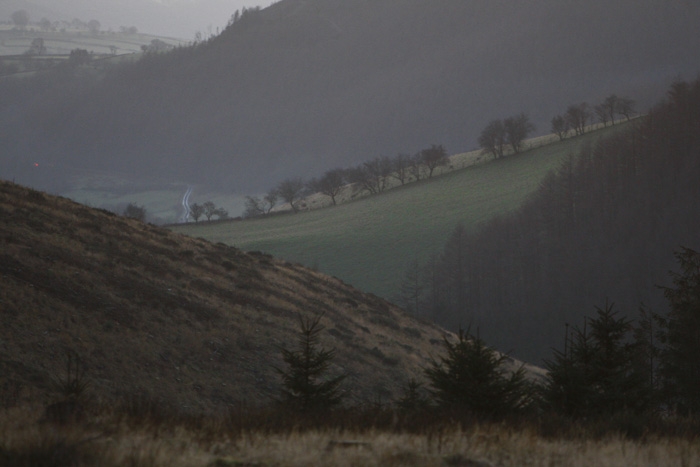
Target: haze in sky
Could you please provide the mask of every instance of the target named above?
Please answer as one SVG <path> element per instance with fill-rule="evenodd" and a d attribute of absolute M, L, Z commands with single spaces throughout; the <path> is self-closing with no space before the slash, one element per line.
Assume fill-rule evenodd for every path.
<path fill-rule="evenodd" d="M 0 0 L 0 21 L 9 21 L 12 13 L 20 9 L 26 10 L 30 16 L 30 21 L 37 22 L 44 17 L 53 21 L 77 18 L 86 21 L 97 19 L 105 30 L 109 29 L 118 30 L 122 26 L 136 26 L 140 32 L 190 40 L 199 32 L 206 37 L 224 28 L 236 9 L 270 6 L 275 0 Z"/>

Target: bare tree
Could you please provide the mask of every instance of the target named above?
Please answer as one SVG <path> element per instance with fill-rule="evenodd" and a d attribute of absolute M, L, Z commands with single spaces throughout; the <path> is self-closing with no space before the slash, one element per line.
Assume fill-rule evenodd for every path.
<path fill-rule="evenodd" d="M 570 128 L 567 120 L 561 115 L 556 115 L 558 116 L 553 117 L 551 121 L 551 131 L 559 137 L 560 141 L 564 139 L 567 135 Z"/>
<path fill-rule="evenodd" d="M 227 210 L 222 207 L 220 207 L 215 210 L 214 215 L 216 215 L 217 216 L 219 220 L 225 220 L 229 218 L 229 214 Z"/>
<path fill-rule="evenodd" d="M 585 129 L 587 122 L 590 117 L 590 111 L 588 106 L 585 102 L 580 104 L 569 106 L 566 113 L 566 118 L 570 128 L 574 129 L 576 135 L 582 135 L 585 133 Z"/>
<path fill-rule="evenodd" d="M 490 153 L 497 159 L 503 157 L 504 153 L 504 149 L 506 142 L 506 131 L 502 120 L 493 120 L 483 130 L 478 139 L 478 143 L 486 153 Z"/>
<path fill-rule="evenodd" d="M 410 160 L 409 173 L 414 177 L 416 181 L 419 181 L 423 176 L 425 172 L 426 167 L 424 166 L 422 157 L 421 153 L 415 153 Z"/>
<path fill-rule="evenodd" d="M 625 117 L 628 122 L 633 114 L 636 113 L 635 106 L 636 108 L 636 102 L 628 97 L 624 97 L 618 99 L 616 107 L 616 113 Z"/>
<path fill-rule="evenodd" d="M 601 105 L 603 110 L 605 111 L 613 126 L 615 123 L 615 116 L 617 112 L 620 102 L 620 98 L 614 94 L 612 94 L 606 98 Z"/>
<path fill-rule="evenodd" d="M 348 177 L 350 182 L 358 184 L 362 189 L 374 194 L 382 192 L 386 187 L 386 179 L 392 172 L 392 163 L 390 159 L 386 157 L 376 157 L 373 159 L 365 162 L 359 166 L 348 171 Z"/>
<path fill-rule="evenodd" d="M 253 196 L 246 196 L 245 206 L 244 217 L 249 218 L 257 217 L 265 214 L 261 199 L 257 197 Z"/>
<path fill-rule="evenodd" d="M 246 196 L 244 217 L 249 218 L 269 214 L 276 204 L 278 199 L 278 195 L 276 190 L 271 190 L 261 199 L 256 196 Z"/>
<path fill-rule="evenodd" d="M 431 178 L 434 171 L 437 167 L 447 165 L 449 161 L 446 149 L 441 145 L 431 145 L 431 147 L 424 149 L 420 152 L 422 160 L 428 171 L 428 178 Z"/>
<path fill-rule="evenodd" d="M 308 188 L 313 191 L 321 193 L 330 197 L 334 206 L 336 203 L 336 197 L 340 192 L 345 184 L 345 171 L 342 169 L 333 169 L 328 171 L 319 179 L 312 179 L 308 184 Z"/>
<path fill-rule="evenodd" d="M 410 170 L 411 164 L 412 166 L 411 156 L 406 154 L 398 154 L 393 160 L 393 170 L 391 176 L 397 180 L 403 185 L 408 181 Z"/>
<path fill-rule="evenodd" d="M 529 134 L 535 130 L 534 125 L 529 120 L 528 116 L 523 113 L 518 115 L 504 119 L 503 125 L 505 132 L 507 142 L 512 148 L 514 153 L 518 154 L 522 148 L 522 144 Z"/>
<path fill-rule="evenodd" d="M 203 206 L 196 203 L 195 203 L 191 205 L 190 206 L 190 216 L 196 221 L 194 222 L 198 222 L 199 218 L 204 214 L 205 210 Z"/>
<path fill-rule="evenodd" d="M 212 201 L 207 201 L 203 203 L 204 213 L 204 214 L 207 219 L 207 221 L 211 221 L 212 217 L 217 214 L 217 209 L 215 205 Z"/>
<path fill-rule="evenodd" d="M 368 170 L 375 182 L 374 182 L 379 192 L 383 191 L 386 187 L 387 178 L 390 176 L 393 170 L 393 164 L 390 158 L 383 156 L 381 157 L 377 157 L 363 164 Z"/>
<path fill-rule="evenodd" d="M 289 203 L 292 209 L 295 213 L 299 211 L 296 203 L 302 195 L 306 186 L 302 179 L 297 177 L 298 178 L 292 178 L 286 179 L 279 183 L 275 190 L 276 194 L 286 202 Z"/>
<path fill-rule="evenodd" d="M 31 43 L 30 48 L 24 53 L 27 55 L 45 55 L 47 51 L 45 44 L 45 40 L 42 38 L 34 38 Z"/>
<path fill-rule="evenodd" d="M 609 115 L 606 107 L 602 104 L 594 106 L 594 112 L 598 118 L 599 122 L 603 124 L 606 128 Z M 614 124 L 614 119 L 613 121 L 613 126 Z"/>

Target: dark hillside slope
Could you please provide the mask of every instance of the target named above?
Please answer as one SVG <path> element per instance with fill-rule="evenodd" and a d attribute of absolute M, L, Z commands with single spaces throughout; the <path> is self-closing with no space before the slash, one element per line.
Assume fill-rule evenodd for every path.
<path fill-rule="evenodd" d="M 297 316 L 324 313 L 322 346 L 338 350 L 331 373 L 348 372 L 345 386 L 351 403 L 399 397 L 404 383 L 411 377 L 419 378 L 431 355 L 440 354 L 443 330 L 408 317 L 396 307 L 376 297 L 363 294 L 336 279 L 261 254 L 245 253 L 227 246 L 183 236 L 5 182 L 0 182 L 0 388 L 23 386 L 25 397 L 49 399 L 52 378 L 63 377 L 66 352 L 75 352 L 85 363 L 93 394 L 103 399 L 148 397 L 184 411 L 204 412 L 224 409 L 240 403 L 266 404 L 279 393 L 279 376 L 272 366 L 284 367 L 277 345 L 293 348 L 297 340 Z"/>
<path fill-rule="evenodd" d="M 282 178 L 295 175 L 312 176 L 334 166 L 346 166 L 375 156 L 415 151 L 434 143 L 444 144 L 452 153 L 474 148 L 478 134 L 490 119 L 527 112 L 542 133 L 548 131 L 550 117 L 564 111 L 567 105 L 584 101 L 595 104 L 612 92 L 636 98 L 642 112 L 675 75 L 697 73 L 700 54 L 700 6 L 696 2 L 643 0 L 514 2 L 502 0 L 372 0 L 284 0 L 260 11 L 250 11 L 214 40 L 164 56 L 150 56 L 136 66 L 120 69 L 93 89 L 77 83 L 73 90 L 52 91 L 45 83 L 38 89 L 27 82 L 0 85 L 0 116 L 6 142 L 0 165 L 2 176 L 44 187 L 84 168 L 117 170 L 133 176 L 160 177 L 245 191 L 265 190 Z M 37 158 L 48 167 L 43 173 L 32 168 Z"/>
<path fill-rule="evenodd" d="M 667 307 L 659 286 L 670 285 L 669 271 L 678 269 L 674 255 L 682 246 L 700 251 L 700 79 L 693 82 L 677 82 L 670 89 L 666 100 L 638 123 L 633 131 L 619 133 L 582 152 L 544 180 L 538 192 L 518 211 L 498 218 L 475 234 L 456 231 L 448 242 L 434 274 L 441 278 L 440 300 L 425 305 L 424 313 L 438 316 L 437 321 L 446 326 L 472 321 L 480 325 L 482 334 L 491 344 L 512 346 L 519 357 L 535 361 L 549 355 L 551 346 L 562 348 L 565 323 L 582 325 L 584 315 L 593 315 L 595 306 L 603 307 L 608 299 L 618 310 L 634 319 L 641 304 L 661 314 Z"/>

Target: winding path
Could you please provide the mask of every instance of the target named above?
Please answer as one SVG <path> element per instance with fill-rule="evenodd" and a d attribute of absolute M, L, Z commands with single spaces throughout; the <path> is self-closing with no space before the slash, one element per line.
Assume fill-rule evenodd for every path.
<path fill-rule="evenodd" d="M 182 205 L 184 212 L 180 219 L 180 223 L 187 223 L 189 219 L 190 214 L 189 199 L 192 193 L 193 189 L 192 187 L 188 187 L 182 199 Z"/>

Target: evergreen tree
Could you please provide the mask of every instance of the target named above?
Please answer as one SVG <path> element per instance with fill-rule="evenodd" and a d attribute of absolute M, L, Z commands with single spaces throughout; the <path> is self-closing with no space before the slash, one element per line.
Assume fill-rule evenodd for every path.
<path fill-rule="evenodd" d="M 651 388 L 647 383 L 646 374 L 636 362 L 637 345 L 627 341 L 632 329 L 631 322 L 625 317 L 620 317 L 612 304 L 606 303 L 604 308 L 596 308 L 596 317 L 585 320 L 583 331 L 575 327 L 570 334 L 567 327 L 564 351 L 554 351 L 554 359 L 545 361 L 545 366 L 548 371 L 548 380 L 544 387 L 544 398 L 552 408 L 566 415 L 578 418 L 606 415 L 619 412 L 643 412 L 651 406 Z"/>
<path fill-rule="evenodd" d="M 335 355 L 335 349 L 329 350 L 319 349 L 319 336 L 324 327 L 320 325 L 322 314 L 312 318 L 305 319 L 299 314 L 300 331 L 297 350 L 290 350 L 280 347 L 283 359 L 287 366 L 287 370 L 276 369 L 282 377 L 282 395 L 280 401 L 285 407 L 304 413 L 314 412 L 329 409 L 339 404 L 343 398 L 339 386 L 347 375 L 341 375 L 331 378 L 324 378 Z"/>
<path fill-rule="evenodd" d="M 555 410 L 568 416 L 579 417 L 589 414 L 592 407 L 593 375 L 593 346 L 585 321 L 583 330 L 575 327 L 570 332 L 567 324 L 566 329 L 564 351 L 554 350 L 553 360 L 545 360 L 545 367 L 548 371 L 547 381 L 543 389 L 545 401 Z"/>
<path fill-rule="evenodd" d="M 596 410 L 603 414 L 613 413 L 617 411 L 628 411 L 637 412 L 646 410 L 649 405 L 649 395 L 645 384 L 646 380 L 635 365 L 634 350 L 634 344 L 629 342 L 628 338 L 633 330 L 632 323 L 625 317 L 620 317 L 612 304 L 606 303 L 605 308 L 597 308 L 597 316 L 590 321 L 592 338 L 595 345 L 593 382 L 598 387 L 593 402 Z"/>
<path fill-rule="evenodd" d="M 408 382 L 404 389 L 404 395 L 396 402 L 396 406 L 401 410 L 405 412 L 417 412 L 430 408 L 430 403 L 429 399 L 424 393 L 423 384 L 418 382 L 412 378 Z"/>
<path fill-rule="evenodd" d="M 458 340 L 455 344 L 444 338 L 444 344 L 447 354 L 438 361 L 434 360 L 425 372 L 431 383 L 433 396 L 440 407 L 471 413 L 478 416 L 501 416 L 522 409 L 531 402 L 530 386 L 526 380 L 523 366 L 512 373 L 504 366 L 509 359 L 507 355 L 498 353 L 486 346 L 480 336 L 470 337 L 460 328 L 458 335 Z"/>
<path fill-rule="evenodd" d="M 649 402 L 653 405 L 658 402 L 659 388 L 658 363 L 661 351 L 659 346 L 660 338 L 660 324 L 663 319 L 659 315 L 648 310 L 644 306 L 640 307 L 639 318 L 633 330 L 633 363 L 635 370 L 639 376 L 640 382 L 648 394 L 653 400 Z"/>
<path fill-rule="evenodd" d="M 700 253 L 688 248 L 684 248 L 675 254 L 680 266 L 680 272 L 672 273 L 674 287 L 663 288 L 670 307 L 668 316 L 660 321 L 663 328 L 660 338 L 665 345 L 661 353 L 661 372 L 664 382 L 664 393 L 672 408 L 684 414 L 700 414 Z"/>

